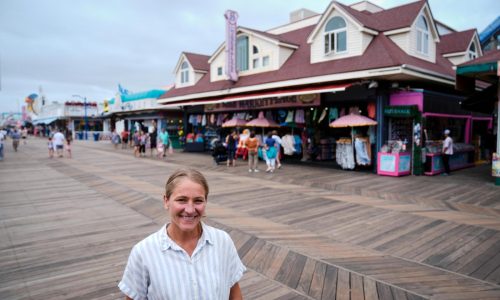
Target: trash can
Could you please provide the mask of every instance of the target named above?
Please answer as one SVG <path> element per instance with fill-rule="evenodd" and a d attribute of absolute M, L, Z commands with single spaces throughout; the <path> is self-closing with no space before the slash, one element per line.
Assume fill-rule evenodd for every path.
<path fill-rule="evenodd" d="M 94 137 L 94 141 L 99 141 L 99 133 L 95 132 L 94 134 L 93 132 Z"/>

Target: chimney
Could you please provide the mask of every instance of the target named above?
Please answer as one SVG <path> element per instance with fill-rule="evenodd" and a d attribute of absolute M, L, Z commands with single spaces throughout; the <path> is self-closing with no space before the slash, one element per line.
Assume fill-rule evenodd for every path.
<path fill-rule="evenodd" d="M 293 11 L 293 12 L 290 13 L 290 23 L 296 22 L 313 16 L 314 16 L 319 14 L 315 12 L 304 8 Z"/>

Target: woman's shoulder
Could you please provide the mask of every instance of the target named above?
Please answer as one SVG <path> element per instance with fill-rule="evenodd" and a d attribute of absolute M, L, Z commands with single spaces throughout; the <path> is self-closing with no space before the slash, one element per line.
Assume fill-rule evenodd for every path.
<path fill-rule="evenodd" d="M 212 239 L 216 241 L 219 240 L 227 241 L 228 240 L 232 240 L 228 233 L 225 231 L 208 225 L 204 223 L 203 224 L 203 230 L 206 231 L 209 239 Z"/>

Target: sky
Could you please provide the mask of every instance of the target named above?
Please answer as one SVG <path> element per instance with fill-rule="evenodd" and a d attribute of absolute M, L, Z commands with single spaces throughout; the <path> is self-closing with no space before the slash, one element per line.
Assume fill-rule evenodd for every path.
<path fill-rule="evenodd" d="M 101 102 L 113 98 L 118 90 L 118 84 L 132 92 L 164 88 L 174 82 L 174 69 L 182 51 L 212 55 L 225 39 L 225 25 L 224 12 L 231 8 L 239 13 L 238 25 L 264 31 L 288 23 L 290 12 L 304 7 L 321 14 L 327 7 L 330 0 L 183 0 L 35 0 L 0 0 L 0 112 L 19 112 L 26 96 L 39 92 L 40 88 L 48 101 L 81 100 L 84 96 L 89 101 Z M 457 30 L 476 28 L 479 33 L 500 14 L 500 0 L 428 0 L 434 18 Z M 411 2 L 407 0 L 371 0 L 385 9 Z M 338 0 L 346 5 L 356 3 L 361 0 Z"/>

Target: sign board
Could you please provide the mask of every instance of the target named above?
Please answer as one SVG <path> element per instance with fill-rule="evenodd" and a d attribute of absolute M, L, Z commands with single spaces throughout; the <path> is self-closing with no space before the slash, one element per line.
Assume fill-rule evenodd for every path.
<path fill-rule="evenodd" d="M 383 112 L 384 116 L 393 117 L 411 117 L 415 116 L 418 112 L 418 107 L 414 105 L 410 105 L 412 106 L 393 106 L 385 107 Z"/>
<path fill-rule="evenodd" d="M 242 100 L 223 103 L 209 104 L 205 105 L 205 111 L 208 112 L 237 111 L 276 108 L 290 108 L 305 107 L 320 106 L 320 94 L 308 94 L 306 95 L 298 95 L 279 97 L 270 97 L 248 100 Z"/>
<path fill-rule="evenodd" d="M 237 12 L 228 9 L 224 15 L 226 20 L 226 47 L 225 51 L 226 57 L 226 74 L 231 81 L 238 81 L 238 76 L 236 62 L 236 44 L 237 22 L 238 16 Z"/>

